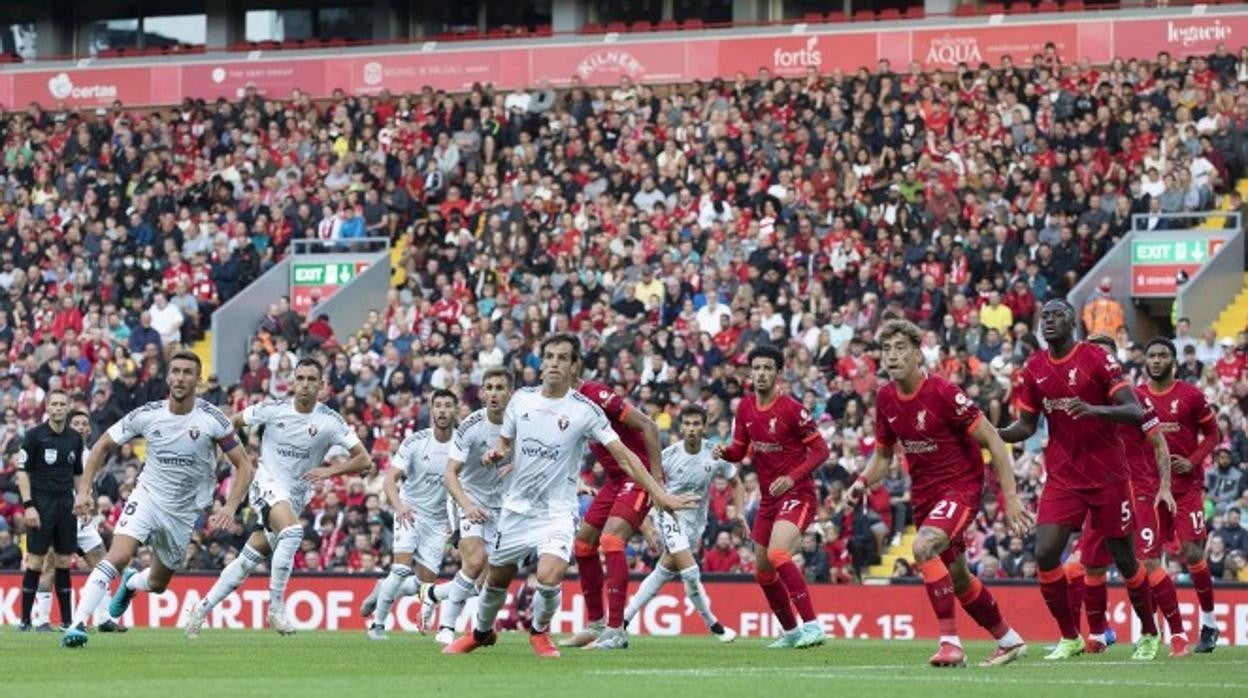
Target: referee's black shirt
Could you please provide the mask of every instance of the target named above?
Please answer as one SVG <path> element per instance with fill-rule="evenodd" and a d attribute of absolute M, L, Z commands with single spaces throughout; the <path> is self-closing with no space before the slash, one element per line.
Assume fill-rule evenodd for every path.
<path fill-rule="evenodd" d="M 83 449 L 83 437 L 66 423 L 60 433 L 54 432 L 48 423 L 44 422 L 28 431 L 23 440 L 21 455 L 18 459 L 20 469 L 27 473 L 30 483 L 32 498 L 60 497 L 73 494 L 74 489 L 73 477 L 82 474 L 84 465 L 81 461 Z"/>

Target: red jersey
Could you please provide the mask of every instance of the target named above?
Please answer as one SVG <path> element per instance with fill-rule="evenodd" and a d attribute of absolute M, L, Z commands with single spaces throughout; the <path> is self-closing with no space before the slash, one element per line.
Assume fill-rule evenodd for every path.
<path fill-rule="evenodd" d="M 782 476 L 789 475 L 800 467 L 805 459 L 808 444 L 814 440 L 822 438 L 810 414 L 791 396 L 781 395 L 765 407 L 759 407 L 755 393 L 750 393 L 741 398 L 735 418 L 733 441 L 729 448 L 735 456 L 738 449 L 741 455 L 729 460 L 741 460 L 747 447 L 752 447 L 752 463 L 758 478 L 764 504 L 774 499 L 769 492 L 772 482 Z M 815 496 L 813 476 L 795 480 L 793 487 L 782 496 L 788 498 L 803 494 Z"/>
<path fill-rule="evenodd" d="M 1101 349 L 1085 342 L 1077 342 L 1071 352 L 1061 359 L 1054 359 L 1047 350 L 1034 353 L 1025 364 L 1017 398 L 1019 408 L 1033 414 L 1044 414 L 1048 423 L 1048 443 L 1044 451 L 1049 484 L 1068 489 L 1099 488 L 1128 478 L 1121 439 L 1110 421 L 1087 417 L 1078 420 L 1069 414 L 1070 406 L 1079 399 L 1091 406 L 1108 406 L 1114 404 L 1111 398 L 1118 390 L 1131 389 L 1116 361 Z"/>
<path fill-rule="evenodd" d="M 929 502 L 949 498 L 978 504 L 983 489 L 985 468 L 980 445 L 970 433 L 982 417 L 980 409 L 956 386 L 941 377 L 930 375 L 924 377 L 917 390 L 912 395 L 904 395 L 896 383 L 889 382 L 877 394 L 876 436 L 879 443 L 891 447 L 898 444 L 905 455 L 912 480 L 912 491 L 915 502 Z"/>
<path fill-rule="evenodd" d="M 1190 459 L 1196 453 L 1203 427 L 1214 420 L 1215 416 L 1202 391 L 1188 383 L 1175 380 L 1165 392 L 1155 393 L 1148 384 L 1138 389 L 1142 397 L 1147 396 L 1158 419 L 1170 453 Z M 1204 484 L 1204 474 L 1202 463 L 1193 462 L 1193 468 L 1186 473 L 1172 472 L 1172 489 L 1176 494 L 1202 488 Z"/>
<path fill-rule="evenodd" d="M 1148 441 L 1145 435 L 1160 426 L 1158 417 L 1153 408 L 1146 390 L 1143 386 L 1137 386 L 1135 390 L 1138 398 L 1145 411 L 1144 421 L 1139 426 L 1121 423 L 1115 425 L 1123 445 L 1131 484 L 1136 494 L 1146 494 L 1153 495 L 1158 491 L 1160 482 L 1157 462 L 1152 445 Z"/>
<path fill-rule="evenodd" d="M 623 420 L 628 411 L 632 408 L 627 401 L 618 395 L 608 386 L 599 382 L 585 381 L 576 390 L 601 408 L 606 415 L 612 428 L 617 434 L 623 444 L 639 458 L 644 467 L 650 468 L 648 457 L 642 432 L 625 425 Z M 607 477 L 612 480 L 629 479 L 625 472 L 606 448 L 595 442 L 591 442 L 590 447 L 592 454 L 602 466 Z"/>

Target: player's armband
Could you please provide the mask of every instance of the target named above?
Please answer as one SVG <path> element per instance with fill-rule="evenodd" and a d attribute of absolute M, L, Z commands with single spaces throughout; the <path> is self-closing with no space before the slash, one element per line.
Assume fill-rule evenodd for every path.
<path fill-rule="evenodd" d="M 234 433 L 230 433 L 218 440 L 218 444 L 222 450 L 224 452 L 228 453 L 239 445 L 238 441 Z"/>

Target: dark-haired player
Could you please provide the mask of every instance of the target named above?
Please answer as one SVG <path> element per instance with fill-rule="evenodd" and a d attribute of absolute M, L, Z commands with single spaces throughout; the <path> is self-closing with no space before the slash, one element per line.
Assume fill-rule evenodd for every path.
<path fill-rule="evenodd" d="M 1142 427 L 1123 423 L 1114 425 L 1122 441 L 1132 491 L 1136 557 L 1144 564 L 1156 606 L 1171 627 L 1171 658 L 1188 655 L 1187 641 L 1178 607 L 1174 584 L 1161 564 L 1162 541 L 1160 537 L 1156 501 L 1158 489 L 1157 455 L 1165 445 L 1151 401 L 1138 386 L 1136 392 L 1145 411 Z M 1092 526 L 1089 516 L 1085 521 L 1077 547 L 1065 564 L 1064 569 L 1068 580 L 1072 611 L 1078 627 L 1081 607 L 1086 607 L 1090 635 L 1085 641 L 1085 653 L 1103 653 L 1112 642 L 1113 634 L 1107 622 L 1107 606 L 1106 571 L 1112 560 L 1101 536 Z M 1115 340 L 1105 335 L 1095 335 L 1087 339 L 1113 357 L 1116 348 Z"/>
<path fill-rule="evenodd" d="M 268 401 L 253 405 L 234 415 L 232 422 L 235 429 L 263 427 L 258 470 L 250 491 L 251 506 L 259 512 L 262 528 L 253 532 L 241 552 L 223 571 L 202 602 L 188 610 L 185 630 L 188 638 L 195 639 L 205 623 L 208 612 L 241 585 L 254 568 L 271 555 L 269 626 L 281 634 L 291 634 L 294 630 L 284 611 L 284 596 L 295 557 L 304 536 L 298 519 L 313 493 L 311 485 L 338 475 L 364 471 L 371 467 L 371 459 L 354 431 L 336 411 L 316 400 L 324 382 L 323 367 L 315 359 L 304 358 L 295 366 L 290 399 Z M 335 445 L 349 452 L 349 458 L 336 465 L 324 465 L 326 455 Z"/>
<path fill-rule="evenodd" d="M 1081 655 L 1085 649 L 1069 601 L 1067 577 L 1060 561 L 1073 530 L 1082 526 L 1086 516 L 1091 512 L 1093 529 L 1100 533 L 1128 587 L 1129 596 L 1143 629 L 1132 659 L 1149 660 L 1155 658 L 1159 643 L 1151 593 L 1144 567 L 1136 560 L 1132 537 L 1132 500 L 1122 443 L 1111 423 L 1141 424 L 1145 414 L 1129 383 L 1123 379 L 1120 367 L 1099 348 L 1074 339 L 1076 314 L 1072 305 L 1059 299 L 1047 302 L 1041 309 L 1041 327 L 1049 349 L 1035 353 L 1026 362 L 1018 389 L 1019 419 L 998 433 L 1006 443 L 1020 443 L 1036 432 L 1041 414 L 1047 418 L 1049 439 L 1044 452 L 1048 477 L 1039 504 L 1037 535 L 1037 559 L 1043 596 L 1061 631 L 1062 639 L 1046 659 L 1059 660 Z M 1158 500 L 1172 507 L 1168 456 L 1157 458 L 1160 480 Z"/>
<path fill-rule="evenodd" d="M 813 607 L 805 577 L 792 559 L 804 531 L 816 514 L 817 502 L 812 472 L 828 460 L 829 450 L 809 413 L 793 397 L 778 392 L 777 378 L 785 363 L 780 349 L 763 345 L 751 351 L 748 358 L 754 390 L 741 398 L 735 417 L 733 441 L 728 447 L 715 446 L 713 456 L 736 464 L 750 453 L 762 492 L 762 498 L 752 531 L 758 567 L 756 578 L 784 632 L 770 648 L 805 648 L 823 644 L 826 638 Z M 804 622 L 799 626 L 793 612 L 794 606 Z"/>
<path fill-rule="evenodd" d="M 960 603 L 966 612 L 998 641 L 995 654 L 981 662 L 982 667 L 1004 665 L 1026 654 L 1026 644 L 1004 620 L 991 592 L 968 569 L 965 557 L 964 528 L 973 520 L 983 495 L 985 475 L 982 450 L 987 448 L 1005 500 L 1006 523 L 1012 535 L 1023 536 L 1034 522 L 1017 495 L 1009 451 L 982 413 L 960 388 L 922 370 L 921 330 L 906 320 L 889 320 L 879 332 L 883 363 L 891 381 L 877 392 L 877 445 L 871 462 L 848 491 L 847 499 L 853 503 L 882 479 L 893 460 L 894 449 L 899 447 L 909 464 L 915 515 L 919 528 L 912 549 L 940 627 L 940 650 L 928 661 L 934 666 L 965 666 L 965 655 L 956 628 L 956 604 Z"/>
<path fill-rule="evenodd" d="M 590 450 L 603 468 L 607 480 L 595 496 L 580 525 L 574 547 L 579 582 L 585 602 L 588 626 L 559 644 L 579 647 L 592 644 L 595 649 L 622 649 L 628 646 L 624 619 L 629 577 L 626 544 L 635 531 L 639 531 L 650 510 L 649 496 L 600 443 L 590 442 Z M 654 422 L 641 410 L 635 408 L 605 384 L 586 380 L 576 390 L 601 408 L 621 442 L 633 453 L 656 480 L 662 480 L 660 432 Z M 603 601 L 604 571 L 599 556 L 600 547 L 605 559 L 606 614 L 605 623 Z"/>
<path fill-rule="evenodd" d="M 90 485 L 110 450 L 139 437 L 146 440 L 145 464 L 115 530 L 107 557 L 95 567 L 80 592 L 80 601 L 71 626 L 60 639 L 64 647 L 78 647 L 88 643 L 85 623 L 107 594 L 120 569 L 126 571 L 110 603 L 110 616 L 122 617 L 134 594 L 143 591 L 162 593 L 183 562 L 186 548 L 201 511 L 211 503 L 216 477 L 218 446 L 234 466 L 234 479 L 227 500 L 208 520 L 213 528 L 232 526 L 237 509 L 245 497 L 253 476 L 253 463 L 236 439 L 231 422 L 216 406 L 196 398 L 195 389 L 200 377 L 201 360 L 188 350 L 173 353 L 165 375 L 170 397 L 138 407 L 108 429 L 93 446 L 78 486 L 75 510 L 82 517 L 91 511 Z M 140 573 L 128 566 L 140 546 L 149 542 L 154 552 L 152 566 Z"/>
<path fill-rule="evenodd" d="M 443 649 L 443 654 L 465 654 L 496 643 L 495 622 L 520 563 L 536 552 L 536 591 L 533 596 L 530 643 L 538 657 L 559 658 L 559 652 L 549 638 L 549 623 L 561 606 L 563 578 L 571 557 L 577 510 L 577 482 L 587 442 L 594 441 L 604 445 L 625 470 L 653 497 L 655 505 L 666 510 L 687 508 L 693 504 L 690 497 L 669 495 L 645 470 L 636 456 L 621 443 L 600 407 L 572 388 L 579 377 L 580 343 L 575 335 L 560 333 L 546 338 L 540 348 L 542 385 L 517 390 L 506 408 L 497 444 L 482 456 L 482 465 L 495 466 L 512 453 L 514 466 L 507 478 L 495 540 L 488 551 L 489 563 L 472 630 Z"/>
<path fill-rule="evenodd" d="M 1161 337 L 1148 342 L 1145 359 L 1148 381 L 1138 392 L 1150 400 L 1161 424 L 1161 430 L 1169 450 L 1176 507 L 1174 511 L 1159 510 L 1160 540 L 1167 541 L 1177 537 L 1182 547 L 1183 560 L 1190 574 L 1200 605 L 1200 637 L 1193 651 L 1208 654 L 1215 649 L 1219 635 L 1215 619 L 1213 581 L 1203 554 L 1207 532 L 1204 509 L 1204 464 L 1220 440 L 1215 416 L 1202 391 L 1188 383 L 1175 380 L 1176 352 L 1173 343 Z"/>

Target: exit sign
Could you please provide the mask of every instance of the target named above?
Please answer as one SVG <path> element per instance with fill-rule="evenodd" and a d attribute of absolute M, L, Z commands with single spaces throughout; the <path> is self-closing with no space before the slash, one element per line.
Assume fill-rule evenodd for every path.
<path fill-rule="evenodd" d="M 1133 265 L 1162 264 L 1166 265 L 1183 264 L 1202 264 L 1214 256 L 1224 241 L 1220 239 L 1150 239 L 1143 240 L 1132 240 L 1131 259 Z"/>

